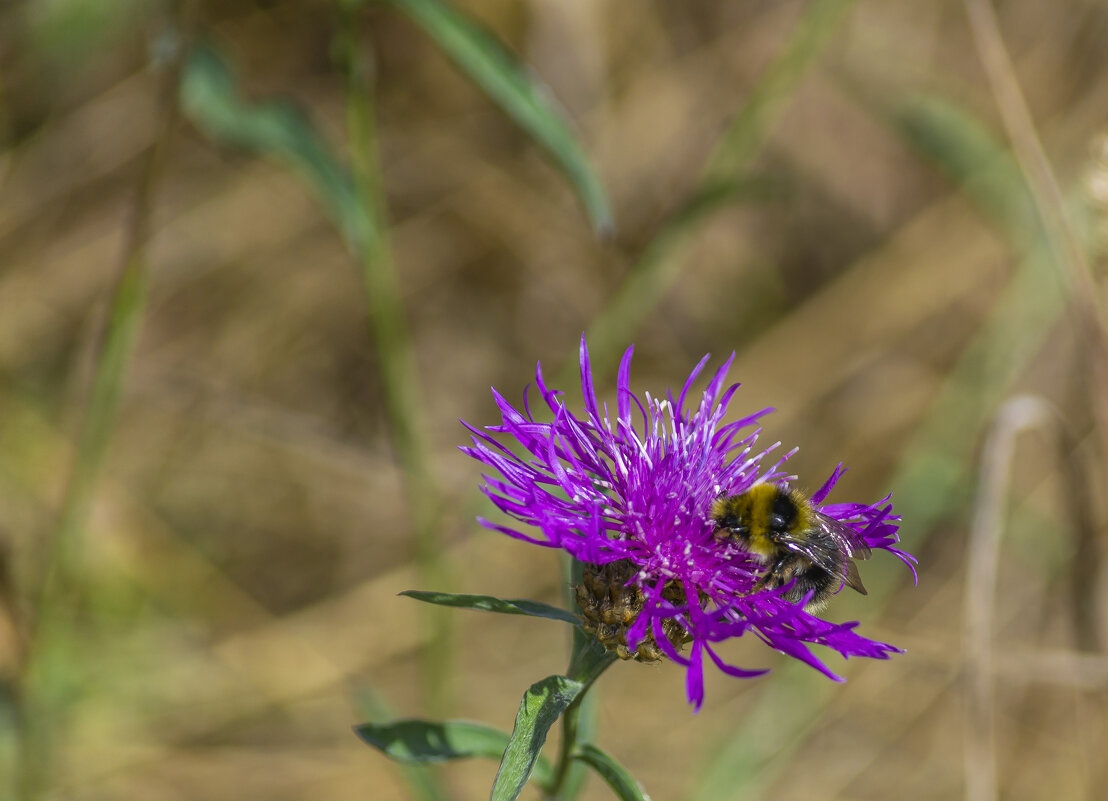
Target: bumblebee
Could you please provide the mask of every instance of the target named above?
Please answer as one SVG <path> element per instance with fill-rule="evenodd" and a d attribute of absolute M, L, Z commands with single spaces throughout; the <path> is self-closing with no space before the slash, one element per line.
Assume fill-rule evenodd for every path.
<path fill-rule="evenodd" d="M 868 559 L 871 553 L 867 544 L 853 528 L 818 511 L 802 492 L 772 484 L 759 484 L 740 494 L 716 498 L 710 513 L 716 526 L 714 534 L 716 540 L 734 542 L 761 561 L 768 568 L 751 592 L 779 588 L 793 582 L 791 588 L 780 597 L 796 604 L 812 593 L 804 609 L 810 613 L 818 612 L 844 584 L 863 594 L 867 594 L 853 559 Z"/>

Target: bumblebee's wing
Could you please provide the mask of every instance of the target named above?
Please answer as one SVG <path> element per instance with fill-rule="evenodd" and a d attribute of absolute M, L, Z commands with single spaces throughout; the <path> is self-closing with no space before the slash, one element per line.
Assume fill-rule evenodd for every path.
<path fill-rule="evenodd" d="M 819 534 L 809 532 L 797 535 L 788 534 L 780 538 L 780 543 L 793 552 L 802 554 L 819 567 L 830 573 L 861 594 L 868 594 L 852 558 L 867 559 L 871 556 L 870 547 L 852 527 L 818 512 L 814 512 Z"/>
<path fill-rule="evenodd" d="M 871 555 L 871 550 L 862 536 L 851 526 L 817 511 L 813 511 L 817 525 L 827 534 L 837 540 L 847 555 L 852 558 L 863 559 L 869 559 Z"/>
<path fill-rule="evenodd" d="M 861 580 L 856 564 L 849 557 L 844 561 L 845 573 L 843 579 L 847 585 L 858 592 L 863 595 L 869 595 Z"/>
<path fill-rule="evenodd" d="M 793 552 L 804 556 L 814 564 L 831 574 L 846 579 L 844 563 L 849 561 L 845 550 L 839 544 L 836 538 L 826 536 L 823 531 L 815 532 L 785 533 L 777 535 L 776 540 L 780 545 Z"/>

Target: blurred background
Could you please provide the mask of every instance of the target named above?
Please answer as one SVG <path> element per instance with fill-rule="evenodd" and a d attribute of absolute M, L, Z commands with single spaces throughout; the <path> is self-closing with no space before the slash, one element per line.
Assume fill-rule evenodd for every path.
<path fill-rule="evenodd" d="M 558 623 L 421 606 L 397 592 L 431 588 L 563 603 L 565 581 L 557 555 L 478 527 L 480 469 L 455 449 L 469 440 L 459 422 L 497 423 L 490 385 L 516 403 L 538 360 L 580 406 L 572 370 L 581 331 L 588 331 L 601 398 L 611 399 L 617 356 L 633 342 L 636 392 L 678 387 L 705 352 L 717 363 L 736 350 L 734 416 L 770 405 L 763 442 L 800 447 L 791 467 L 814 490 L 840 460 L 851 468 L 830 500 L 872 502 L 893 491 L 905 546 L 920 557 L 919 584 L 886 553 L 861 566 L 871 595 L 836 598 L 825 614 L 908 651 L 888 662 L 829 662 L 850 680 L 839 686 L 751 642 L 727 653 L 745 667 L 776 667 L 768 677 L 743 682 L 709 671 L 705 710 L 692 715 L 677 665 L 615 664 L 597 685 L 596 738 L 657 799 L 1096 799 L 1108 784 L 1102 494 L 1107 417 L 1101 247 L 1108 202 L 1108 7 L 1091 0 L 926 0 L 754 0 L 622 3 L 602 0 L 169 2 L 34 0 L 0 6 L 0 797 L 28 799 L 466 799 L 486 797 L 496 762 L 455 761 L 429 774 L 395 763 L 356 740 L 351 725 L 398 716 L 466 717 L 509 729 L 526 686 L 565 667 L 568 632 Z M 580 798 L 613 797 L 594 776 Z"/>

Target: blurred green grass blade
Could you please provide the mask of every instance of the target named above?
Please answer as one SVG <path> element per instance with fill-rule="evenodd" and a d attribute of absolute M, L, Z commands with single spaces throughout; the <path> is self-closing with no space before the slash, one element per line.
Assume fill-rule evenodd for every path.
<path fill-rule="evenodd" d="M 27 577 L 31 603 L 20 631 L 24 660 L 12 699 L 17 730 L 14 785 L 17 797 L 36 798 L 45 795 L 53 775 L 57 734 L 65 725 L 68 713 L 88 687 L 87 665 L 72 656 L 78 631 L 94 627 L 99 620 L 96 594 L 81 552 L 84 529 L 90 517 L 100 477 L 117 425 L 126 375 L 137 346 L 152 278 L 147 249 L 151 236 L 153 200 L 165 165 L 177 119 L 179 60 L 173 57 L 161 75 L 162 93 L 157 133 L 144 157 L 132 201 L 121 269 L 114 282 L 102 343 L 97 354 L 92 383 L 72 463 L 53 530 L 39 544 L 42 565 L 34 565 L 37 574 Z"/>
<path fill-rule="evenodd" d="M 491 32 L 453 5 L 437 0 L 388 0 L 413 19 L 464 72 L 526 132 L 548 152 L 569 179 L 584 206 L 595 230 L 605 236 L 611 234 L 613 223 L 609 201 L 599 177 L 561 110 L 547 90 L 527 69 Z"/>
<path fill-rule="evenodd" d="M 403 488 L 411 513 L 417 571 L 424 586 L 448 587 L 450 580 L 440 541 L 442 498 L 432 464 L 414 346 L 405 311 L 405 304 L 392 245 L 380 159 L 374 98 L 371 83 L 371 54 L 354 46 L 355 22 L 351 15 L 344 15 L 335 43 L 346 56 L 346 121 L 356 205 L 367 221 L 367 235 L 353 243 L 362 279 L 369 316 L 372 339 L 377 353 L 389 433 L 403 477 Z M 452 678 L 452 617 L 442 608 L 426 607 L 424 618 L 429 634 L 423 649 L 422 662 L 425 695 L 430 711 L 440 713 L 447 708 Z"/>
<path fill-rule="evenodd" d="M 500 764 L 490 796 L 490 801 L 515 801 L 530 778 L 550 728 L 584 690 L 588 684 L 560 675 L 553 675 L 533 684 L 526 692 L 521 702 L 511 737 Z"/>
<path fill-rule="evenodd" d="M 590 766 L 607 782 L 617 797 L 623 801 L 651 801 L 640 785 L 615 759 L 594 745 L 585 743 L 578 750 L 572 757 Z"/>
<path fill-rule="evenodd" d="M 1029 187 L 1014 157 L 1003 147 L 980 121 L 943 98 L 929 95 L 917 95 L 909 98 L 891 111 L 892 120 L 904 139 L 957 183 L 976 205 L 1018 245 L 1027 246 L 1041 240 L 1045 232 Z"/>
<path fill-rule="evenodd" d="M 180 94 L 182 112 L 199 130 L 211 139 L 271 158 L 293 169 L 315 190 L 354 252 L 361 252 L 376 235 L 370 214 L 364 213 L 348 169 L 332 152 L 330 147 L 305 114 L 291 102 L 279 100 L 250 101 L 243 98 L 236 78 L 226 58 L 210 42 L 193 47 L 182 72 Z"/>
<path fill-rule="evenodd" d="M 593 688 L 583 696 L 577 707 L 575 726 L 577 742 L 587 742 L 595 739 L 597 728 L 597 719 L 598 697 L 597 690 Z M 567 772 L 559 798 L 560 801 L 572 801 L 580 795 L 589 777 L 589 772 L 583 764 L 577 761 L 571 761 L 568 767 Z M 575 630 L 583 634 L 579 628 Z"/>
<path fill-rule="evenodd" d="M 116 426 L 124 382 L 136 347 L 145 311 L 151 278 L 143 241 L 136 245 L 120 276 L 111 301 L 103 347 L 100 353 L 71 472 L 49 548 L 32 621 L 31 655 L 22 677 L 22 696 L 17 702 L 21 738 L 16 783 L 24 797 L 34 797 L 48 785 L 55 749 L 56 729 L 63 729 L 67 712 L 87 686 L 87 666 L 75 656 L 76 629 L 81 625 L 74 619 L 73 604 L 78 597 L 86 608 L 90 605 L 89 578 L 81 560 L 82 533 L 88 521 L 99 478 Z"/>
<path fill-rule="evenodd" d="M 595 318 L 588 331 L 594 375 L 598 377 L 611 372 L 620 355 L 644 320 L 648 319 L 681 274 L 684 246 L 713 212 L 733 202 L 759 196 L 758 187 L 749 188 L 749 169 L 808 71 L 818 61 L 854 0 L 815 0 L 807 5 L 779 54 L 767 68 L 743 105 L 720 138 L 704 167 L 698 187 L 691 200 L 663 225 L 636 262 L 610 304 Z M 559 378 L 570 375 L 572 366 L 567 364 Z"/>
<path fill-rule="evenodd" d="M 804 76 L 829 44 L 845 15 L 856 0 L 814 0 L 807 6 L 785 45 L 761 78 L 717 145 L 705 169 L 706 176 L 736 178 L 754 159 Z"/>
<path fill-rule="evenodd" d="M 421 764 L 476 757 L 500 760 L 511 738 L 508 733 L 482 723 L 460 720 L 450 720 L 441 722 L 407 719 L 384 724 L 369 723 L 354 727 L 355 731 L 363 741 L 398 761 Z M 536 782 L 542 786 L 548 785 L 552 777 L 552 769 L 549 762 L 540 756 L 536 761 L 533 775 Z"/>
<path fill-rule="evenodd" d="M 491 596 L 408 590 L 399 594 L 424 602 L 437 605 L 516 615 L 523 615 L 537 617 L 580 625 L 580 619 L 566 610 L 543 603 L 524 599 L 502 599 Z"/>
<path fill-rule="evenodd" d="M 749 179 L 729 181 L 708 181 L 679 209 L 666 221 L 637 260 L 632 270 L 607 305 L 589 326 L 586 333 L 593 372 L 597 376 L 611 373 L 637 328 L 653 314 L 657 305 L 680 275 L 683 264 L 679 256 L 682 247 L 699 229 L 702 223 L 720 210 L 743 202 L 759 202 L 774 196 L 780 189 L 774 184 L 758 177 Z M 575 359 L 564 364 L 555 378 L 555 385 L 567 384 L 579 368 Z"/>

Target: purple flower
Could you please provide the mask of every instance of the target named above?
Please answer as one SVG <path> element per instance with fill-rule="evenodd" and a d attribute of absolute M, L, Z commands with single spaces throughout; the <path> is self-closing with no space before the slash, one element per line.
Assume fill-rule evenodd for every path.
<path fill-rule="evenodd" d="M 754 450 L 760 429 L 753 426 L 770 408 L 728 423 L 723 418 L 739 385 L 723 386 L 733 355 L 717 370 L 702 395 L 696 397 L 691 388 L 707 362 L 707 355 L 693 370 L 677 398 L 636 397 L 629 389 L 630 347 L 624 355 L 618 373 L 615 417 L 596 401 L 586 343 L 582 336 L 579 356 L 585 416 L 576 416 L 536 370 L 537 389 L 554 420 L 542 423 L 532 415 L 525 390 L 521 412 L 493 389 L 503 422 L 481 429 L 462 423 L 473 433 L 472 446 L 461 449 L 500 475 L 487 476 L 483 491 L 501 511 L 528 527 L 526 531 L 480 519 L 485 526 L 537 545 L 560 548 L 605 575 L 619 576 L 618 585 L 630 591 L 621 610 L 620 656 L 662 654 L 687 668 L 687 697 L 698 710 L 704 700 L 703 669 L 705 655 L 729 676 L 751 677 L 768 671 L 740 669 L 723 662 L 713 645 L 750 632 L 780 652 L 796 658 L 837 681 L 842 681 L 807 646 L 814 642 L 847 656 L 886 658 L 898 648 L 856 634 L 857 623 L 833 624 L 804 611 L 804 603 L 791 603 L 782 598 L 790 586 L 760 590 L 759 580 L 767 569 L 756 558 L 716 536 L 710 508 L 718 497 L 743 493 L 757 483 L 783 484 L 794 478 L 780 469 L 793 450 L 766 467 L 767 455 L 777 447 Z M 876 504 L 823 504 L 843 470 L 840 466 L 809 500 L 820 513 L 848 524 L 871 549 L 889 550 L 911 566 L 915 559 L 896 548 L 898 520 L 886 498 Z"/>

